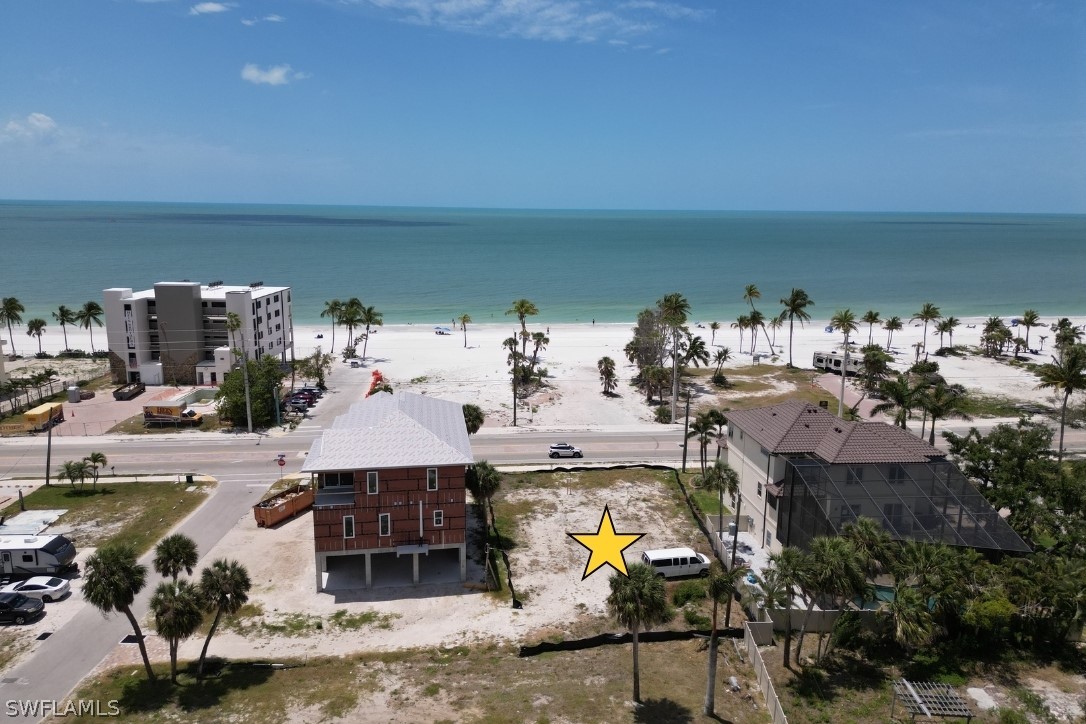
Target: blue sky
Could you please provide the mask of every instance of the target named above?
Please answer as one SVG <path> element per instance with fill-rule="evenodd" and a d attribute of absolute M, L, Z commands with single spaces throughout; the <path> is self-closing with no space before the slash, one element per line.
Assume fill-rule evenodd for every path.
<path fill-rule="evenodd" d="M 104 0 L 5 0 L 0 16 L 0 198 L 189 201 L 535 208 L 858 210 L 1086 212 L 1086 2 L 810 0 L 239 0 L 235 2 Z"/>

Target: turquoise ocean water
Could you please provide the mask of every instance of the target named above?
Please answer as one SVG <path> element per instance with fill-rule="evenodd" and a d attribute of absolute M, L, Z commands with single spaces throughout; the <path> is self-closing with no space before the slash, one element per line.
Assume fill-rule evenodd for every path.
<path fill-rule="evenodd" d="M 38 315 L 52 323 L 49 313 L 62 303 L 75 308 L 110 287 L 148 288 L 156 281 L 191 279 L 244 285 L 257 280 L 294 287 L 295 323 L 317 323 L 325 299 L 356 297 L 382 311 L 386 323 L 446 323 L 466 311 L 476 323 L 507 322 L 504 312 L 515 298 L 528 297 L 540 308 L 539 322 L 631 322 L 639 311 L 669 292 L 682 292 L 692 304 L 692 320 L 729 322 L 744 311 L 743 286 L 755 282 L 763 294 L 758 307 L 771 314 L 792 287 L 803 287 L 814 301 L 813 317 L 823 320 L 840 308 L 907 317 L 929 300 L 955 316 L 1017 315 L 1030 306 L 1045 316 L 1086 314 L 1086 215 L 716 212 L 538 211 L 311 206 L 0 201 L 0 249 L 4 251 L 0 296 L 17 296 L 27 308 L 24 320 Z"/>

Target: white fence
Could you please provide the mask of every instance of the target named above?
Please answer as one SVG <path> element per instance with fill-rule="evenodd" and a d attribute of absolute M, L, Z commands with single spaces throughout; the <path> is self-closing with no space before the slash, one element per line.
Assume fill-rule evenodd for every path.
<path fill-rule="evenodd" d="M 747 658 L 754 670 L 758 681 L 759 688 L 765 700 L 768 712 L 773 724 L 788 724 L 788 718 L 783 709 L 776 693 L 774 685 L 766 667 L 759 648 L 759 640 L 764 644 L 772 641 L 773 632 L 772 624 L 745 622 L 744 627 L 744 638 L 742 644 L 735 640 L 737 650 L 741 646 L 745 646 Z"/>

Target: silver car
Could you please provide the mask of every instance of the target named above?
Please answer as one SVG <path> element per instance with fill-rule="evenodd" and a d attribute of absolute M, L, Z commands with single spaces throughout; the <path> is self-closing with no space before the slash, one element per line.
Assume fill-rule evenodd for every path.
<path fill-rule="evenodd" d="M 47 603 L 62 599 L 70 593 L 70 584 L 68 580 L 55 577 L 40 576 L 13 583 L 0 587 L 0 593 L 18 593 Z"/>
<path fill-rule="evenodd" d="M 552 444 L 549 448 L 549 457 L 553 458 L 565 457 L 582 458 L 582 450 L 567 443 L 563 443 Z"/>

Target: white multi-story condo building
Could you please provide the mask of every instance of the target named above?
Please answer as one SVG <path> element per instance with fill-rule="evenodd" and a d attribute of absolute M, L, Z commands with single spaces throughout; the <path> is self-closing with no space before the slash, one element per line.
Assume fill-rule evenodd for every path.
<path fill-rule="evenodd" d="M 218 385 L 233 367 L 236 358 L 231 349 L 242 351 L 248 359 L 256 360 L 268 355 L 275 355 L 285 362 L 293 357 L 291 287 L 267 286 L 258 281 L 246 286 L 227 286 L 218 281 L 206 284 L 185 281 L 156 283 L 152 289 L 134 292 L 131 288 L 104 289 L 104 304 L 111 372 L 114 383 L 142 382 L 150 384 Z M 231 335 L 227 328 L 228 313 L 237 314 L 241 328 Z"/>

